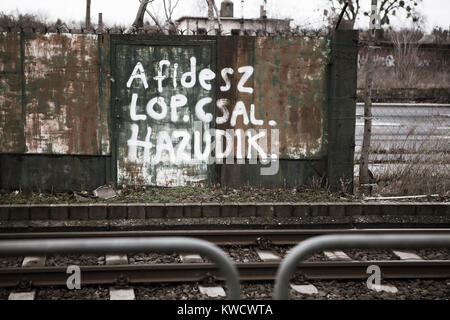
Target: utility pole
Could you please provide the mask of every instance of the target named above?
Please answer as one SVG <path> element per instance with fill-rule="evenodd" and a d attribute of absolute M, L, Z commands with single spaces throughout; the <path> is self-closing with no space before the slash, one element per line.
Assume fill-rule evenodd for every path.
<path fill-rule="evenodd" d="M 261 16 L 260 18 L 263 19 L 264 23 L 264 35 L 267 35 L 267 0 L 264 0 L 264 4 L 262 9 Z"/>
<path fill-rule="evenodd" d="M 376 41 L 376 30 L 378 28 L 378 15 L 377 0 L 372 0 L 372 6 L 370 18 L 370 38 L 368 50 L 368 58 L 366 68 L 365 96 L 364 115 L 364 125 L 363 144 L 361 152 L 359 177 L 360 191 L 361 194 L 369 194 L 371 190 L 371 184 L 372 182 L 369 175 L 369 167 L 368 169 L 369 161 L 371 140 L 372 126 L 372 89 L 374 65 L 374 53 Z"/>
<path fill-rule="evenodd" d="M 241 0 L 241 12 L 240 29 L 240 34 L 241 36 L 244 35 L 244 0 Z"/>
<path fill-rule="evenodd" d="M 87 30 L 91 29 L 91 21 L 90 16 L 91 4 L 91 0 L 86 0 L 86 14 L 85 23 L 85 27 Z"/>

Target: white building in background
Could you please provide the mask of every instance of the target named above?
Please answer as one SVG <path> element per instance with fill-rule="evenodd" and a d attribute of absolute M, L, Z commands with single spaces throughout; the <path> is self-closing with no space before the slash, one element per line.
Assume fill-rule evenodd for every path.
<path fill-rule="evenodd" d="M 221 8 L 220 12 L 222 28 L 221 35 L 258 35 L 283 33 L 289 31 L 291 19 L 267 19 L 265 8 L 261 6 L 260 18 L 254 19 L 246 19 L 234 17 L 234 6 L 232 1 L 224 0 L 221 4 Z M 178 28 L 183 35 L 214 35 L 219 33 L 217 20 L 214 20 L 214 26 L 211 26 L 207 17 L 201 17 L 183 16 L 177 20 Z"/>

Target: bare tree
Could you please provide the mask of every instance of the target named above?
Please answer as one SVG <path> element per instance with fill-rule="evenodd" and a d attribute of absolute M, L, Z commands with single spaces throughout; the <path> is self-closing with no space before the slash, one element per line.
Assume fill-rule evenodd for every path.
<path fill-rule="evenodd" d="M 214 0 L 206 0 L 206 1 L 208 8 L 208 32 L 212 31 L 213 34 L 215 34 L 214 12 L 216 14 L 216 18 L 218 23 L 219 34 L 221 34 L 222 30 L 222 26 L 220 14 Z"/>
<path fill-rule="evenodd" d="M 140 5 L 136 15 L 136 17 L 131 27 L 127 32 L 128 33 L 138 32 L 143 29 L 144 21 L 143 22 L 144 18 L 146 12 L 147 6 L 150 1 L 148 0 L 140 0 Z"/>
<path fill-rule="evenodd" d="M 164 10 L 166 21 L 172 21 L 172 16 L 174 11 L 178 5 L 180 1 L 181 0 L 174 0 L 174 2 L 171 1 L 173 0 L 163 0 Z"/>
<path fill-rule="evenodd" d="M 211 0 L 206 0 L 208 8 L 208 20 L 207 33 L 211 32 L 214 33 L 215 31 L 214 24 L 215 26 L 214 19 L 214 10 L 213 1 Z"/>
<path fill-rule="evenodd" d="M 17 16 L 4 14 L 3 12 L 0 12 L 0 26 L 6 29 L 11 28 L 23 28 L 40 29 L 44 30 L 52 24 L 48 22 L 46 17 L 36 14 L 18 14 Z"/>
<path fill-rule="evenodd" d="M 153 7 L 154 0 L 139 0 L 140 4 L 135 20 L 131 28 L 127 31 L 130 33 L 134 32 L 138 32 L 143 29 L 145 13 L 147 13 L 153 21 L 160 32 L 172 33 L 176 32 L 176 26 L 173 20 L 173 14 L 178 5 L 181 0 L 162 0 L 163 9 L 164 11 L 164 18 L 160 19 L 156 13 L 156 11 Z M 153 10 L 148 9 L 148 4 L 151 4 Z M 165 19 L 165 22 L 160 21 Z"/>
<path fill-rule="evenodd" d="M 416 9 L 419 3 L 423 3 L 423 0 L 381 0 L 379 8 L 380 24 L 383 25 L 390 25 L 390 19 L 400 13 L 406 13 L 407 18 L 414 22 L 418 22 L 422 16 L 420 14 Z M 324 14 L 331 22 L 342 10 L 342 9 L 347 1 L 349 3 L 348 8 L 345 13 L 346 20 L 350 21 L 353 28 L 356 21 L 361 14 L 365 16 L 370 16 L 370 11 L 363 11 L 360 5 L 366 1 L 364 0 L 328 0 L 330 10 L 324 10 Z"/>

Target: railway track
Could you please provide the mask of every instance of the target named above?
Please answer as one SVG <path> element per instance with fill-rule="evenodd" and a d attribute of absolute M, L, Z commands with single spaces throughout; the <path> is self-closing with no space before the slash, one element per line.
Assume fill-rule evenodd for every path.
<path fill-rule="evenodd" d="M 421 229 L 408 229 L 403 229 L 262 229 L 258 230 L 254 229 L 246 230 L 181 230 L 159 231 L 115 231 L 93 232 L 53 232 L 31 233 L 0 233 L 0 240 L 31 239 L 53 239 L 57 238 L 61 239 L 74 238 L 108 238 L 131 237 L 149 237 L 153 238 L 162 237 L 191 237 L 201 239 L 219 245 L 250 245 L 259 243 L 263 241 L 267 241 L 275 245 L 295 245 L 302 241 L 315 236 L 334 234 L 416 234 L 418 235 L 428 233 L 443 234 L 450 234 L 450 229 L 425 228 Z"/>
<path fill-rule="evenodd" d="M 136 231 L 114 232 L 64 232 L 0 234 L 0 240 L 25 239 L 107 238 L 128 237 L 190 237 L 199 238 L 221 246 L 238 245 L 244 246 L 255 245 L 295 245 L 300 242 L 311 237 L 328 234 L 362 234 L 401 233 L 418 234 L 431 233 L 450 234 L 450 229 L 369 229 L 289 230 L 191 230 L 169 231 Z M 84 284 L 126 284 L 176 282 L 200 282 L 206 279 L 223 280 L 218 268 L 212 263 L 171 263 L 169 264 L 145 264 L 86 266 L 80 266 Z M 297 271 L 306 279 L 316 280 L 337 279 L 367 279 L 367 267 L 371 265 L 378 265 L 383 271 L 383 279 L 437 279 L 450 278 L 450 260 L 390 261 L 380 261 L 341 261 L 307 262 L 300 263 Z M 26 282 L 35 286 L 54 286 L 65 285 L 68 277 L 66 267 L 33 267 L 25 268 L 11 267 L 9 268 L 0 268 L 0 287 L 15 287 Z M 242 281 L 274 281 L 279 262 L 259 262 L 257 263 L 235 263 Z"/>
<path fill-rule="evenodd" d="M 190 282 L 201 282 L 208 279 L 223 280 L 218 268 L 212 263 L 179 263 L 177 264 L 137 265 L 103 266 L 80 266 L 83 285 L 100 284 L 117 284 L 121 285 L 153 283 Z M 378 265 L 383 271 L 383 279 L 441 279 L 450 278 L 450 260 L 438 261 L 425 261 L 360 261 L 338 262 L 308 262 L 300 263 L 297 270 L 306 280 L 348 280 L 367 279 L 367 267 L 371 265 Z M 0 287 L 15 287 L 24 284 L 36 286 L 59 286 L 66 285 L 68 275 L 66 267 L 44 267 L 40 268 L 0 268 Z M 280 263 L 261 263 L 237 263 L 236 265 L 242 281 L 273 281 Z"/>

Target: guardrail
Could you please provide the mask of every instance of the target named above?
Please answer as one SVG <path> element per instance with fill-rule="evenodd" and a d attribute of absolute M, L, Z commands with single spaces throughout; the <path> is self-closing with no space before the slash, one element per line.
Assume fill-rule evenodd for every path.
<path fill-rule="evenodd" d="M 97 238 L 75 239 L 19 240 L 4 240 L 0 241 L 0 256 L 13 255 L 36 255 L 62 253 L 123 253 L 152 251 L 163 252 L 171 252 L 175 251 L 187 253 L 197 253 L 205 256 L 211 259 L 218 267 L 223 274 L 228 290 L 228 298 L 232 300 L 236 300 L 240 299 L 240 285 L 238 271 L 226 253 L 216 246 L 206 241 L 197 239 L 179 237 L 159 238 L 140 238 Z"/>
<path fill-rule="evenodd" d="M 0 240 L 0 256 L 37 255 L 61 253 L 123 253 L 152 251 L 161 252 L 171 252 L 175 251 L 187 253 L 198 253 L 211 259 L 218 267 L 223 274 L 228 290 L 228 298 L 234 300 L 240 299 L 240 285 L 238 272 L 235 266 L 226 253 L 215 245 L 204 240 L 180 237 L 144 238 L 146 237 L 129 237 L 125 238 L 46 239 L 26 240 Z M 283 260 L 277 272 L 274 291 L 274 299 L 285 300 L 289 298 L 288 286 L 291 278 L 296 269 L 299 262 L 305 259 L 317 251 L 337 249 L 345 249 L 356 248 L 363 249 L 386 248 L 450 248 L 450 235 L 434 234 L 405 234 L 349 235 L 339 234 L 314 237 L 302 242 L 292 249 L 290 254 Z"/>
<path fill-rule="evenodd" d="M 391 248 L 439 248 L 450 247 L 450 235 L 439 235 L 427 234 L 417 235 L 407 234 L 403 235 L 381 234 L 376 235 L 329 235 L 316 237 L 303 241 L 291 250 L 291 251 L 281 264 L 277 272 L 274 290 L 274 299 L 279 300 L 286 300 L 290 297 L 288 289 L 290 280 L 297 267 L 298 263 L 307 258 L 315 252 L 324 250 L 357 248 L 358 249 Z"/>

